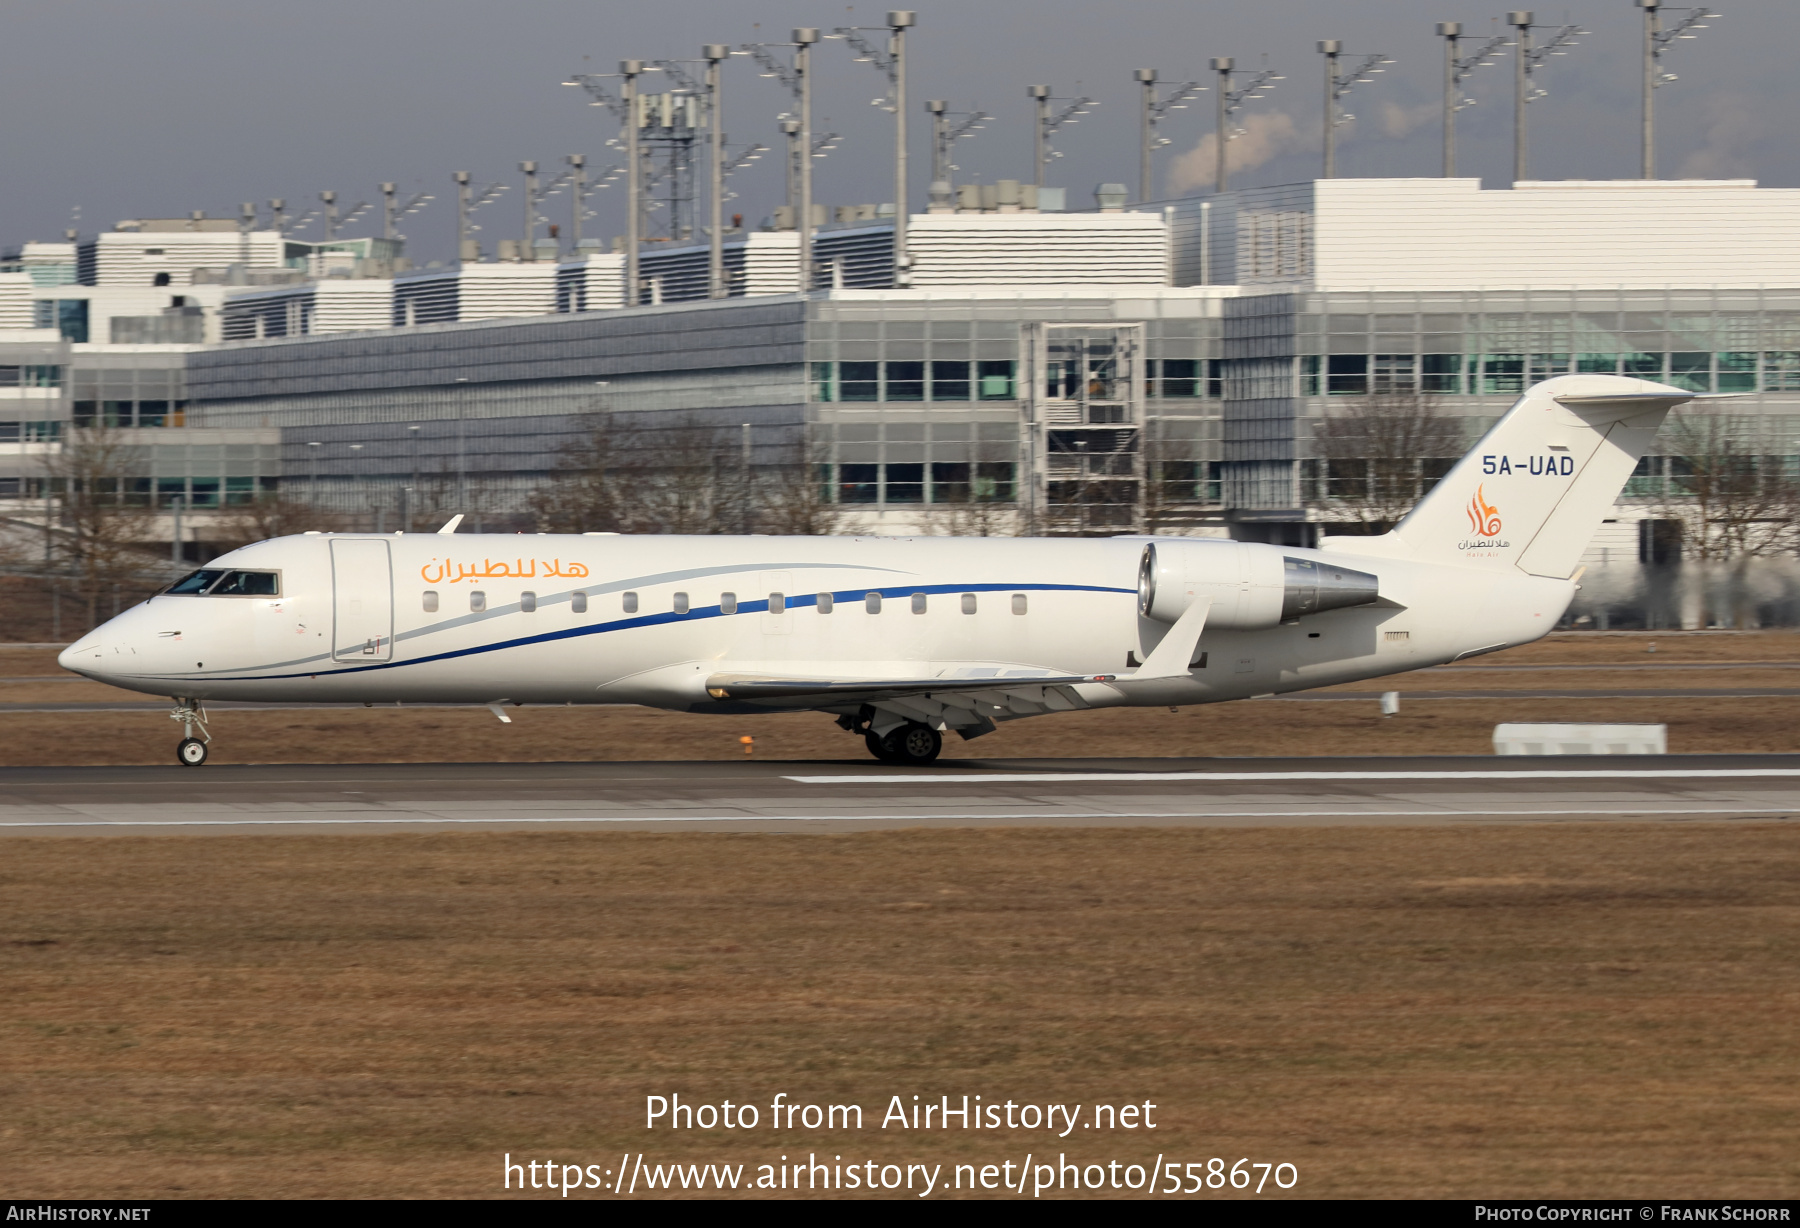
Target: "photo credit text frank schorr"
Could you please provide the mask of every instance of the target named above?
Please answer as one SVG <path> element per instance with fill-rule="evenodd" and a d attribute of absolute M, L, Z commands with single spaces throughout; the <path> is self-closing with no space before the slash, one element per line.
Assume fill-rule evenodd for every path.
<path fill-rule="evenodd" d="M 1146 1196 L 1264 1195 L 1294 1191 L 1300 1179 L 1296 1166 L 1282 1157 L 1166 1154 L 1157 1147 L 1158 1105 L 1151 1100 L 1092 1104 L 1024 1102 L 980 1095 L 895 1095 L 873 1111 L 858 1103 L 814 1102 L 779 1093 L 766 1103 L 696 1102 L 673 1092 L 645 1096 L 641 1119 L 643 1129 L 659 1137 L 654 1148 L 605 1157 L 503 1155 L 502 1190 L 609 1196 L 655 1195 L 667 1192 L 856 1192 L 924 1198 L 959 1193 L 996 1193 L 1028 1198 L 1089 1191 Z M 922 1162 L 855 1152 L 866 1142 L 889 1144 L 947 1131 L 1006 1135 L 979 1159 Z M 695 1163 L 681 1157 L 681 1139 L 705 1131 L 715 1143 L 722 1131 L 766 1151 L 742 1161 Z M 820 1134 L 846 1136 L 843 1144 L 820 1142 Z M 783 1146 L 788 1138 L 809 1140 L 805 1149 Z"/>

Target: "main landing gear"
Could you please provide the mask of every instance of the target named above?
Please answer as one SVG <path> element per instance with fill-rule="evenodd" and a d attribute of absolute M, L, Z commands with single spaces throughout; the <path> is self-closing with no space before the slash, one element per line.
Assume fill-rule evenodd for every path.
<path fill-rule="evenodd" d="M 942 738 L 938 731 L 922 723 L 912 722 L 894 729 L 882 736 L 872 731 L 865 733 L 865 741 L 871 753 L 879 760 L 889 763 L 921 766 L 933 762 L 941 752 Z"/>
<path fill-rule="evenodd" d="M 184 735 L 177 747 L 177 760 L 185 766 L 200 766 L 206 761 L 211 738 L 207 726 L 207 719 L 203 705 L 192 699 L 178 699 L 170 714 L 170 719 L 183 724 Z M 202 737 L 198 738 L 193 736 L 197 726 Z"/>
<path fill-rule="evenodd" d="M 838 727 L 854 734 L 862 734 L 871 755 L 885 763 L 915 766 L 927 765 L 937 759 L 942 747 L 942 736 L 939 731 L 924 723 L 913 721 L 893 728 L 885 733 L 877 733 L 873 727 L 877 712 L 872 706 L 865 705 L 856 715 L 844 714 L 837 718 Z"/>

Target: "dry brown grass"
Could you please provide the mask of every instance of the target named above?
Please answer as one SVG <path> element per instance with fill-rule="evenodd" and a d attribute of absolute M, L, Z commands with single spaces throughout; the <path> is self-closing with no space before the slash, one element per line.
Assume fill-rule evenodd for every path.
<path fill-rule="evenodd" d="M 1372 695 L 1367 703 L 1248 701 L 1181 709 L 1121 709 L 1057 714 L 1008 724 L 977 741 L 945 740 L 945 759 L 1213 756 L 1489 754 L 1494 724 L 1507 720 L 1667 722 L 1672 753 L 1800 752 L 1800 699 L 1454 700 L 1406 701 L 1398 718 L 1383 719 Z M 514 723 L 502 726 L 484 709 L 401 709 L 226 712 L 215 713 L 213 763 L 547 762 L 742 759 L 741 736 L 753 736 L 756 759 L 869 761 L 862 743 L 819 714 L 720 718 L 633 708 L 514 710 Z M 171 764 L 179 727 L 154 712 L 54 714 L 0 713 L 0 765 Z"/>
<path fill-rule="evenodd" d="M 1799 1004 L 1800 828 L 1768 824 L 1349 830 L 918 831 L 811 837 L 595 834 L 9 841 L 0 871 L 0 1183 L 11 1197 L 499 1195 L 502 1153 L 606 1166 L 628 1149 L 662 1160 L 759 1162 L 816 1151 L 857 1160 L 995 1163 L 1065 1150 L 1084 1161 L 1255 1157 L 1297 1164 L 1300 1194 L 1479 1197 L 1791 1197 L 1800 1179 L 1792 1015 Z M 1158 1131 L 1053 1138 L 1024 1132 L 900 1134 L 875 1128 L 888 1096 L 920 1094 L 1038 1102 L 1156 1102 Z M 859 1101 L 871 1115 L 861 1133 L 647 1133 L 639 1124 L 645 1094 L 678 1092 L 697 1101 Z"/>
<path fill-rule="evenodd" d="M 1397 719 L 1381 719 L 1372 693 L 1367 704 L 1251 701 L 1168 710 L 1122 709 L 1062 714 L 1015 722 L 970 743 L 951 737 L 944 746 L 948 758 L 1016 758 L 1122 756 L 1438 754 L 1490 752 L 1493 725 L 1503 721 L 1634 721 L 1668 723 L 1671 750 L 1680 753 L 1800 752 L 1800 698 L 1556 700 L 1550 699 L 1407 701 Z M 607 760 L 708 760 L 742 757 L 741 736 L 752 736 L 757 758 L 865 760 L 862 744 L 819 714 L 705 717 L 634 708 L 536 708 L 515 710 L 513 725 L 501 725 L 483 708 L 219 712 L 215 727 L 216 762 L 527 762 Z M 1558 689 L 1613 690 L 1800 686 L 1800 673 L 1723 663 L 1800 661 L 1800 633 L 1561 634 L 1525 648 L 1480 659 L 1490 665 L 1575 664 L 1594 668 L 1567 672 L 1423 671 L 1346 687 L 1362 691 Z M 0 714 L 0 765 L 144 764 L 170 762 L 178 730 L 156 713 Z M 0 676 L 47 680 L 0 684 L 0 703 L 140 701 L 147 697 L 64 675 L 47 649 L 0 649 Z M 1712 663 L 1716 669 L 1668 671 L 1606 670 L 1607 664 Z"/>
<path fill-rule="evenodd" d="M 1691 632 L 1557 632 L 1533 644 L 1465 662 L 1472 665 L 1630 663 L 1768 662 L 1800 660 L 1800 632 L 1780 630 L 1739 632 L 1715 630 Z"/>

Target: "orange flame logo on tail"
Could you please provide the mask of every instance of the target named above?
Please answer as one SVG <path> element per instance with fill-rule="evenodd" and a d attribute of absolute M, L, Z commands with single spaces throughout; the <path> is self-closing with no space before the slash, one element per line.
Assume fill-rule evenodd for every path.
<path fill-rule="evenodd" d="M 1502 524 L 1497 507 L 1486 503 L 1483 497 L 1482 486 L 1478 485 L 1477 490 L 1466 510 L 1475 533 L 1485 537 L 1493 537 L 1500 532 Z"/>

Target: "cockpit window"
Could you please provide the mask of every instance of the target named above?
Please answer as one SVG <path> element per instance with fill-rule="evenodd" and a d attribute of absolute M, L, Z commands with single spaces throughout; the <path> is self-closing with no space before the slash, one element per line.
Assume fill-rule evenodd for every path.
<path fill-rule="evenodd" d="M 191 573 L 165 591 L 170 594 L 225 596 L 279 596 L 279 573 L 255 571 L 227 571 L 220 569 L 202 569 Z"/>
<path fill-rule="evenodd" d="M 279 596 L 278 574 L 274 572 L 249 571 L 232 571 L 207 591 L 207 595 L 266 596 Z"/>
<path fill-rule="evenodd" d="M 215 569 L 202 569 L 194 571 L 171 586 L 166 592 L 170 594 L 197 594 L 203 592 L 222 576 L 225 572 Z"/>

